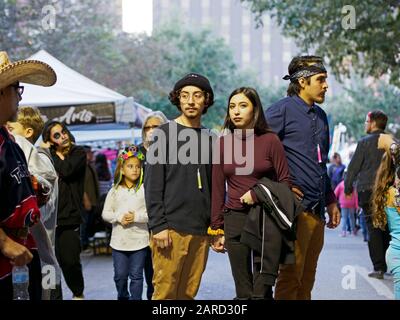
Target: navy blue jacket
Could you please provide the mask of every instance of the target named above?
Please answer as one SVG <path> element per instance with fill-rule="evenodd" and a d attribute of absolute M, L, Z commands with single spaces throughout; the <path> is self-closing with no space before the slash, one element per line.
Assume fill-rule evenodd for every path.
<path fill-rule="evenodd" d="M 329 144 L 329 127 L 326 114 L 318 105 L 308 106 L 299 96 L 291 96 L 280 100 L 272 105 L 266 112 L 267 121 L 269 125 L 279 137 L 284 147 L 288 161 L 292 184 L 299 187 L 304 194 L 304 198 L 301 205 L 308 210 L 318 208 L 317 214 L 324 215 L 324 207 L 336 201 L 327 172 L 326 164 L 328 160 Z"/>

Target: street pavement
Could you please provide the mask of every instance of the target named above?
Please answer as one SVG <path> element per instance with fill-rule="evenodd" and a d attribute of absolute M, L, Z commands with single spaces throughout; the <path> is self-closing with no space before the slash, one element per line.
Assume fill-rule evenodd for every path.
<path fill-rule="evenodd" d="M 371 271 L 372 266 L 369 258 L 367 244 L 363 240 L 361 235 L 355 236 L 339 237 L 339 230 L 326 229 L 324 247 L 320 256 L 312 299 L 317 300 L 393 300 L 393 281 L 391 275 L 386 275 L 384 280 L 370 279 L 367 274 Z M 85 299 L 90 300 L 115 300 L 117 296 L 113 278 L 113 267 L 111 255 L 94 255 L 90 252 L 81 255 L 85 282 Z M 234 286 L 227 254 L 218 254 L 210 250 L 206 271 L 203 275 L 201 286 L 196 299 L 203 300 L 230 300 L 234 298 L 235 294 Z M 63 291 L 64 299 L 71 300 L 71 293 L 63 281 Z"/>

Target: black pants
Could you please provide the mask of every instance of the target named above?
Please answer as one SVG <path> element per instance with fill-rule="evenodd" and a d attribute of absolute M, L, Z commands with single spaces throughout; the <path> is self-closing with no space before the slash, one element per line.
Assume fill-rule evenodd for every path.
<path fill-rule="evenodd" d="M 150 247 L 146 247 L 146 255 L 144 269 L 145 280 L 147 285 L 147 290 L 146 295 L 148 300 L 151 300 L 154 290 L 154 288 L 152 282 L 153 276 L 154 270 L 153 272 L 152 257 L 152 253 Z"/>
<path fill-rule="evenodd" d="M 369 235 L 369 239 L 368 244 L 369 254 L 375 271 L 380 271 L 387 272 L 387 267 L 385 257 L 386 251 L 389 245 L 390 239 L 390 235 L 388 230 L 386 226 L 385 231 L 378 228 L 374 228 L 372 220 L 372 208 L 371 204 L 372 196 L 372 190 L 367 190 L 358 192 L 359 203 L 364 212 L 365 219 Z"/>
<path fill-rule="evenodd" d="M 61 226 L 56 228 L 55 247 L 55 251 L 58 262 L 61 268 L 67 285 L 72 292 L 74 296 L 82 296 L 84 289 L 84 282 L 82 270 L 82 266 L 80 260 L 81 245 L 79 231 L 79 225 L 77 226 Z"/>
<path fill-rule="evenodd" d="M 30 300 L 34 301 L 38 301 L 42 300 L 42 280 L 41 263 L 38 251 L 36 250 L 31 250 L 32 255 L 33 253 L 33 258 L 29 264 L 28 263 L 29 273 L 29 286 L 28 291 L 29 289 Z"/>
<path fill-rule="evenodd" d="M 242 212 L 230 210 L 225 214 L 224 220 L 225 242 L 231 266 L 232 274 L 234 279 L 236 291 L 236 299 L 272 299 L 272 285 L 268 283 L 264 274 L 260 273 L 261 267 L 261 257 L 259 253 L 251 250 L 248 246 L 241 243 L 240 241 L 241 233 L 247 217 L 247 212 Z"/>

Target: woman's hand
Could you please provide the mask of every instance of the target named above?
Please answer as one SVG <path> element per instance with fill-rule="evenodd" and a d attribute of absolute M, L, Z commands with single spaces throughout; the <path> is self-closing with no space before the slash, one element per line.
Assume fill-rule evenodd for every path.
<path fill-rule="evenodd" d="M 224 235 L 218 235 L 216 236 L 212 236 L 211 241 L 211 248 L 216 252 L 220 253 L 224 253 L 226 252 L 225 245 L 225 239 Z"/>
<path fill-rule="evenodd" d="M 240 196 L 240 202 L 243 204 L 249 205 L 253 205 L 255 203 L 251 195 L 251 191 L 249 189 L 249 191 L 245 193 L 241 198 Z"/>

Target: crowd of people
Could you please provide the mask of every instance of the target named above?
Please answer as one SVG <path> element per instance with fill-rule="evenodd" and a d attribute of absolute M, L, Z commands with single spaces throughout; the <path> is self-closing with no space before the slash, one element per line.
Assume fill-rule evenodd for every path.
<path fill-rule="evenodd" d="M 235 285 L 235 299 L 310 300 L 319 258 L 323 247 L 325 226 L 336 229 L 342 220 L 341 235 L 356 234 L 365 217 L 365 235 L 374 269 L 370 276 L 381 280 L 388 270 L 394 275 L 395 297 L 400 300 L 400 228 L 400 194 L 399 146 L 385 131 L 388 116 L 376 109 L 367 114 L 365 126 L 367 136 L 360 141 L 348 167 L 342 165 L 339 153 L 333 155 L 333 164 L 327 169 L 329 146 L 329 126 L 326 114 L 321 107 L 328 89 L 327 74 L 322 58 L 315 56 L 301 56 L 293 58 L 283 79 L 289 81 L 287 96 L 265 109 L 255 88 L 241 87 L 233 90 L 227 100 L 225 119 L 221 119 L 222 131 L 218 134 L 202 126 L 202 117 L 214 104 L 214 92 L 208 78 L 196 73 L 189 73 L 175 83 L 168 99 L 179 110 L 179 116 L 169 121 L 161 111 L 151 112 L 144 121 L 142 131 L 142 144 L 125 146 L 117 153 L 115 170 L 111 170 L 106 156 L 99 152 L 96 156 L 90 147 L 77 145 L 73 136 L 65 124 L 57 121 L 42 122 L 39 110 L 32 107 L 17 108 L 24 89 L 20 82 L 51 87 L 56 81 L 56 74 L 50 66 L 42 62 L 25 60 L 12 63 L 4 52 L 0 52 L 0 196 L 1 200 L 0 227 L 0 298 L 12 300 L 13 292 L 11 274 L 12 266 L 28 265 L 30 272 L 29 294 L 32 300 L 62 299 L 61 273 L 75 300 L 84 299 L 84 282 L 80 253 L 89 248 L 89 240 L 95 231 L 99 219 L 110 227 L 114 278 L 118 300 L 142 300 L 144 280 L 147 285 L 146 298 L 156 300 L 195 299 L 208 260 L 209 248 L 220 253 L 227 252 Z M 42 268 L 45 264 L 52 266 L 57 274 L 56 281 L 49 291 L 42 287 Z M 359 206 L 364 214 L 357 223 Z M 40 147 L 33 146 L 42 135 Z"/>

